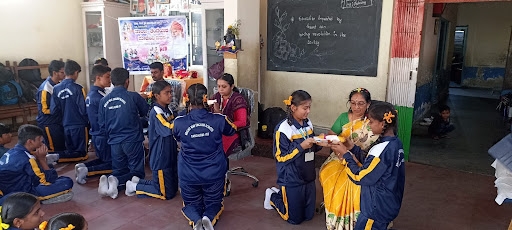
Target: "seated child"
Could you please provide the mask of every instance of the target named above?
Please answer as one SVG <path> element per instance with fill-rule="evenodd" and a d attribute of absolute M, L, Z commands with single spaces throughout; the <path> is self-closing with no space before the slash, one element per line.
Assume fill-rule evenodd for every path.
<path fill-rule="evenodd" d="M 280 122 L 276 127 L 273 146 L 274 157 L 276 161 L 277 175 L 277 183 L 281 188 L 267 188 L 264 203 L 264 208 L 268 210 L 275 209 L 284 220 L 292 224 L 298 224 L 312 219 L 315 212 L 316 190 L 315 182 L 316 176 L 314 154 L 324 146 L 329 146 L 323 142 L 316 143 L 313 137 L 314 135 L 312 122 L 307 118 L 310 111 L 312 100 L 310 94 L 302 90 L 296 90 L 288 99 L 284 101 L 287 107 L 288 114 L 287 118 Z"/>
<path fill-rule="evenodd" d="M 79 184 L 86 184 L 86 177 L 90 176 L 108 174 L 112 173 L 112 160 L 110 146 L 107 142 L 108 138 L 104 129 L 100 127 L 100 123 L 98 119 L 98 111 L 100 107 L 100 101 L 106 94 L 105 90 L 111 83 L 111 77 L 110 75 L 111 69 L 102 65 L 95 65 L 92 70 L 92 74 L 95 78 L 94 85 L 90 87 L 90 90 L 85 100 L 87 113 L 90 123 L 90 133 L 92 137 L 92 144 L 94 147 L 97 159 L 84 163 L 79 163 L 75 165 L 75 172 L 76 182 Z"/>
<path fill-rule="evenodd" d="M 164 200 L 172 199 L 176 194 L 178 187 L 177 162 L 177 143 L 172 134 L 172 127 L 171 123 L 174 117 L 168 107 L 172 100 L 171 91 L 171 85 L 165 81 L 156 81 L 152 88 L 152 95 L 153 107 L 150 112 L 148 132 L 149 136 L 150 158 L 150 166 L 153 175 L 151 180 L 146 180 L 133 177 L 131 181 L 127 181 L 125 193 L 128 197 L 136 194 L 140 197 L 152 197 Z"/>
<path fill-rule="evenodd" d="M 31 229 L 31 230 L 37 228 L 42 221 L 45 213 L 41 209 L 41 205 L 38 198 L 34 195 L 22 192 L 20 192 L 11 194 L 6 198 L 4 203 L 0 208 L 1 215 L 0 222 L 0 229 L 4 230 Z"/>
<path fill-rule="evenodd" d="M 439 108 L 440 113 L 435 115 L 433 120 L 429 127 L 428 131 L 430 136 L 434 139 L 437 140 L 440 138 L 442 138 L 446 137 L 448 133 L 453 131 L 455 128 L 450 122 L 450 107 L 449 107 L 445 105 L 440 105 Z"/>
<path fill-rule="evenodd" d="M 73 229 L 74 230 L 87 230 L 88 228 L 88 224 L 84 217 L 81 215 L 77 213 L 61 213 L 52 217 L 49 221 L 45 222 L 44 222 L 40 225 L 39 230 L 63 230 L 61 229 L 69 230 Z"/>
<path fill-rule="evenodd" d="M 18 131 L 18 143 L 0 158 L 0 204 L 7 198 L 8 194 L 16 192 L 24 192 L 32 194 L 38 197 L 45 204 L 62 202 L 70 200 L 74 194 L 70 191 L 73 186 L 72 178 L 67 177 L 59 177 L 55 169 L 47 164 L 46 156 L 48 149 L 43 143 L 43 131 L 37 126 L 27 124 L 21 126 Z"/>
<path fill-rule="evenodd" d="M 12 135 L 9 127 L 1 123 L 0 124 L 0 157 L 4 155 L 9 149 L 3 146 L 6 144 L 9 144 L 11 141 Z"/>
<path fill-rule="evenodd" d="M 183 201 L 183 205 L 182 212 L 187 219 L 194 230 L 213 230 L 213 227 L 219 218 L 224 208 L 223 201 L 225 189 L 225 176 L 227 169 L 227 164 L 222 142 L 222 135 L 233 135 L 237 127 L 231 123 L 228 118 L 220 114 L 214 114 L 205 109 L 207 101 L 207 90 L 205 86 L 201 84 L 193 84 L 187 89 L 187 93 L 189 100 L 186 102 L 188 114 L 184 116 L 178 116 L 171 127 L 173 130 L 173 134 L 177 141 L 182 143 L 178 156 L 178 174 L 180 190 Z"/>

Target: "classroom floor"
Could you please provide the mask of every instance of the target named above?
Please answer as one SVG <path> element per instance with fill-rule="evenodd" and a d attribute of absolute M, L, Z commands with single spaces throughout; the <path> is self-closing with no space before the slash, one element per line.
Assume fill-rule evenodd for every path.
<path fill-rule="evenodd" d="M 400 213 L 394 222 L 394 229 L 414 230 L 447 229 L 507 229 L 512 217 L 512 203 L 506 203 L 499 207 L 494 201 L 496 191 L 493 185 L 494 177 L 406 162 L 406 180 L 405 195 Z M 86 185 L 74 184 L 74 198 L 68 202 L 57 204 L 43 205 L 46 219 L 60 212 L 78 212 L 85 216 L 91 230 L 136 229 L 191 229 L 181 213 L 182 201 L 179 195 L 172 200 L 166 201 L 149 198 L 126 197 L 122 191 L 116 200 L 97 195 L 98 176 L 89 179 Z M 274 160 L 266 157 L 251 156 L 238 161 L 232 161 L 231 166 L 243 166 L 260 179 L 259 187 L 253 188 L 250 179 L 237 176 L 231 176 L 233 189 L 230 196 L 224 199 L 225 209 L 215 228 L 220 229 L 254 230 L 271 229 L 325 229 L 325 214 L 317 214 L 313 220 L 297 225 L 291 225 L 282 220 L 276 212 L 263 209 L 264 190 L 268 187 L 275 186 L 276 176 Z M 74 177 L 74 164 L 58 164 L 56 167 L 60 175 Z M 271 148 L 271 142 L 257 139 L 258 147 L 254 150 L 264 152 Z M 321 186 L 317 183 L 317 205 L 322 201 Z M 146 175 L 150 175 L 149 169 L 146 169 Z M 94 159 L 94 152 L 89 155 Z"/>

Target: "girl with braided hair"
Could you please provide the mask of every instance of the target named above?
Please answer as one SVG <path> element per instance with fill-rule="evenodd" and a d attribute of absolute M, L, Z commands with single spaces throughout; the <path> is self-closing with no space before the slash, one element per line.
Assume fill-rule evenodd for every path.
<path fill-rule="evenodd" d="M 358 217 L 354 230 L 371 229 L 386 229 L 389 223 L 398 215 L 401 205 L 403 196 L 405 180 L 405 175 L 404 154 L 402 142 L 397 138 L 398 117 L 397 112 L 392 104 L 386 102 L 374 101 L 370 107 L 368 112 L 369 124 L 373 133 L 379 135 L 378 139 L 371 147 L 366 157 L 364 157 L 362 149 L 356 145 L 349 139 L 342 144 L 334 144 L 330 147 L 337 154 L 339 158 L 345 160 L 348 166 L 345 170 L 350 180 L 354 183 L 361 186 L 361 212 Z M 358 165 L 354 158 L 362 162 L 362 166 Z"/>
<path fill-rule="evenodd" d="M 233 135 L 236 130 L 236 126 L 224 115 L 211 113 L 206 108 L 208 99 L 206 86 L 199 84 L 193 84 L 187 90 L 187 94 L 185 98 L 188 112 L 186 115 L 175 118 L 172 128 L 176 141 L 181 142 L 180 150 L 178 154 L 178 171 L 179 185 L 184 205 L 182 211 L 185 217 L 189 220 L 189 224 L 195 229 L 202 229 L 211 230 L 219 218 L 224 208 L 223 203 L 225 179 L 225 174 L 227 170 L 227 165 L 222 142 L 222 135 Z"/>

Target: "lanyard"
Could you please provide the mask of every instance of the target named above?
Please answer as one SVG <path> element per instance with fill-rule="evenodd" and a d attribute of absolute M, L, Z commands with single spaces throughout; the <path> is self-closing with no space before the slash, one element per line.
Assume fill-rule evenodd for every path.
<path fill-rule="evenodd" d="M 307 138 L 307 133 L 305 129 L 301 128 L 300 127 L 299 131 L 303 139 L 306 140 Z"/>

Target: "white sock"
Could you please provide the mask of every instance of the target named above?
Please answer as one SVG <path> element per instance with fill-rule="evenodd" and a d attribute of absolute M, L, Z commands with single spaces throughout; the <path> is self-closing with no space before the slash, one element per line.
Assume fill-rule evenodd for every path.
<path fill-rule="evenodd" d="M 213 226 L 210 219 L 206 216 L 203 216 L 202 221 L 203 228 L 206 230 L 214 230 Z"/>
<path fill-rule="evenodd" d="M 197 221 L 194 225 L 193 230 L 203 230 L 203 226 L 202 221 L 201 219 Z"/>
<path fill-rule="evenodd" d="M 280 191 L 280 189 L 275 187 L 270 188 L 276 193 L 279 193 Z"/>
<path fill-rule="evenodd" d="M 117 178 L 115 176 L 111 175 L 108 178 L 108 183 L 109 189 L 108 187 L 107 195 L 111 197 L 112 199 L 116 199 L 118 195 L 118 188 L 119 182 Z"/>
<path fill-rule="evenodd" d="M 136 195 L 136 189 L 137 183 L 135 183 L 132 181 L 127 181 L 126 184 L 125 195 L 129 196 L 133 196 Z"/>
<path fill-rule="evenodd" d="M 86 183 L 86 179 L 88 172 L 88 168 L 86 167 L 81 167 L 77 169 L 76 183 L 77 182 L 79 184 L 84 184 Z"/>
<path fill-rule="evenodd" d="M 139 183 L 140 179 L 139 177 L 135 176 L 134 175 L 131 179 L 131 182 L 136 183 L 136 184 Z"/>
<path fill-rule="evenodd" d="M 85 167 L 87 166 L 83 163 L 79 163 L 75 164 L 75 177 L 77 177 L 78 173 L 77 169 L 81 167 Z"/>
<path fill-rule="evenodd" d="M 109 188 L 108 179 L 106 175 L 103 175 L 100 177 L 98 189 L 98 193 L 102 196 L 108 196 L 108 192 Z"/>
<path fill-rule="evenodd" d="M 269 188 L 266 189 L 264 204 L 264 208 L 268 210 L 270 210 L 275 209 L 271 206 L 270 201 L 271 195 L 275 193 L 275 191 L 273 189 Z"/>
<path fill-rule="evenodd" d="M 52 164 L 58 161 L 59 159 L 59 154 L 47 154 L 46 156 L 46 160 L 48 165 Z"/>

